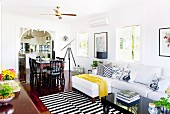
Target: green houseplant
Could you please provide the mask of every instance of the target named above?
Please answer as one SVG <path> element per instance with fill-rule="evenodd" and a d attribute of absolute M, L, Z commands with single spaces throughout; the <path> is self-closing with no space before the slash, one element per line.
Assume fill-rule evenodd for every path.
<path fill-rule="evenodd" d="M 98 65 L 98 61 L 94 60 L 93 59 L 93 63 L 91 65 L 94 70 Z"/>
<path fill-rule="evenodd" d="M 161 108 L 161 111 L 165 114 L 170 112 L 170 104 L 169 100 L 170 96 L 169 94 L 167 98 L 163 97 L 162 97 L 157 101 L 154 102 L 156 106 Z"/>

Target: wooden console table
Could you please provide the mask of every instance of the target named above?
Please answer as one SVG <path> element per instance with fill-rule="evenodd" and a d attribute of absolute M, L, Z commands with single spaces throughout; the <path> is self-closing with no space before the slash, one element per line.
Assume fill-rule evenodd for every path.
<path fill-rule="evenodd" d="M 15 114 L 40 114 L 40 113 L 31 100 L 26 92 L 23 88 L 21 84 L 21 89 L 19 94 L 18 92 L 14 99 L 10 102 L 9 103 L 8 105 L 4 106 L 0 106 L 0 113 L 4 113 L 4 114 L 8 113 L 12 114 L 10 113 Z"/>

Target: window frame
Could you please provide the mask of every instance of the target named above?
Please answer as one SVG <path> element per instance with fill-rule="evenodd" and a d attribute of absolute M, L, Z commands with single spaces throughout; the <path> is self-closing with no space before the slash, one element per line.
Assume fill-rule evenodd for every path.
<path fill-rule="evenodd" d="M 79 57 L 82 57 L 89 58 L 89 36 L 88 32 L 79 32 L 81 33 L 77 33 L 77 54 L 75 54 Z M 81 49 L 79 48 L 80 42 L 80 35 L 83 35 L 81 34 L 86 34 L 87 40 L 87 47 L 86 51 L 87 49 L 87 54 L 84 54 L 82 55 L 79 50 Z"/>

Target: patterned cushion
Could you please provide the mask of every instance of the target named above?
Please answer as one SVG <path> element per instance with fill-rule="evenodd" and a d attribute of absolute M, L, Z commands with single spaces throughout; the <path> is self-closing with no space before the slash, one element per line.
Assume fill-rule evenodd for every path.
<path fill-rule="evenodd" d="M 104 66 L 104 72 L 103 76 L 106 77 L 111 78 L 112 76 L 113 70 L 112 72 L 112 67 L 108 66 L 110 67 L 106 66 Z"/>
<path fill-rule="evenodd" d="M 103 76 L 104 72 L 104 66 L 111 66 L 113 64 L 109 63 L 107 64 L 99 64 L 97 68 L 97 75 Z"/>
<path fill-rule="evenodd" d="M 158 87 L 159 79 L 156 77 L 154 77 L 154 78 L 150 84 L 148 85 L 150 89 L 152 89 L 154 91 L 158 90 L 160 88 Z"/>
<path fill-rule="evenodd" d="M 150 89 L 152 89 L 154 91 L 164 92 L 164 94 L 169 86 L 170 78 L 170 77 L 157 77 L 156 74 L 149 85 L 148 85 Z"/>
<path fill-rule="evenodd" d="M 136 77 L 137 72 L 135 70 L 127 68 L 125 68 L 123 74 L 121 78 L 121 80 L 126 81 L 132 83 L 133 83 Z"/>
<path fill-rule="evenodd" d="M 124 68 L 120 68 L 120 67 L 113 66 L 112 68 L 113 74 L 112 73 L 112 78 L 115 78 L 120 79 L 123 73 Z"/>

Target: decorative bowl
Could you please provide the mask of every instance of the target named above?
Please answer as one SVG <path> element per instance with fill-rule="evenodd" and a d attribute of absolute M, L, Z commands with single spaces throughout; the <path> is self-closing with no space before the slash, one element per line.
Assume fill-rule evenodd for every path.
<path fill-rule="evenodd" d="M 15 97 L 13 96 L 5 99 L 0 99 L 0 104 L 4 105 L 8 105 L 8 101 L 9 102 Z"/>
<path fill-rule="evenodd" d="M 0 106 L 0 114 L 13 114 L 14 110 L 14 108 L 12 104 L 7 104 L 9 105 L 4 105 Z"/>

